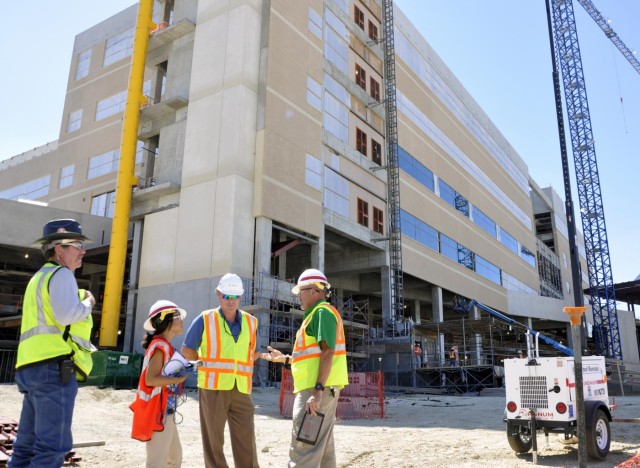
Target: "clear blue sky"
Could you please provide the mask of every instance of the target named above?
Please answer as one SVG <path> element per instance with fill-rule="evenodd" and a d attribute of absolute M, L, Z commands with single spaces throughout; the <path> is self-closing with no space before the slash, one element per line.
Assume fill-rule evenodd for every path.
<path fill-rule="evenodd" d="M 560 196 L 564 196 L 555 116 L 544 0 L 395 0 L 396 4 L 409 16 L 428 41 L 528 164 L 530 172 L 540 186 L 553 185 Z M 3 12 L 5 23 L 0 30 L 0 58 L 4 67 L 0 79 L 5 112 L 0 117 L 0 160 L 58 138 L 74 37 L 83 30 L 135 3 L 131 0 L 109 0 L 105 1 L 67 0 L 63 2 L 32 0 L 28 2 L 7 2 Z M 574 1 L 600 174 L 614 280 L 618 282 L 633 280 L 640 272 L 640 249 L 635 244 L 640 236 L 640 215 L 638 211 L 638 176 L 640 167 L 640 76 L 627 62 L 577 2 Z M 640 0 L 593 0 L 604 16 L 611 19 L 613 28 L 631 49 L 640 48 Z"/>

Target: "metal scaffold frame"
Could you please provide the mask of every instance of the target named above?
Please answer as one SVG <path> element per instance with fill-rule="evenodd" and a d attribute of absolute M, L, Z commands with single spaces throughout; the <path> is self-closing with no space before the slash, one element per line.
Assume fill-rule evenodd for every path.
<path fill-rule="evenodd" d="M 398 140 L 396 94 L 395 55 L 393 16 L 393 0 L 382 0 L 384 39 L 382 44 L 384 53 L 385 120 L 387 159 L 388 225 L 389 239 L 390 275 L 390 295 L 391 317 L 392 321 L 402 316 L 404 308 L 400 213 L 400 184 L 398 154 Z"/>

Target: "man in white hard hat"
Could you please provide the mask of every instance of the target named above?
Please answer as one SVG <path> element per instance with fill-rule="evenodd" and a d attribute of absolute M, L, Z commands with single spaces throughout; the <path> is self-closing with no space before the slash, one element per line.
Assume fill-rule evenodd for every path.
<path fill-rule="evenodd" d="M 291 359 L 291 368 L 294 384 L 293 430 L 289 456 L 289 467 L 317 467 L 330 468 L 336 466 L 333 430 L 340 390 L 348 384 L 348 376 L 344 330 L 339 312 L 327 302 L 330 285 L 324 273 L 316 269 L 307 269 L 300 276 L 292 292 L 298 296 L 305 314 L 301 326 L 296 335 L 292 356 L 284 355 L 279 351 L 269 347 L 270 354 L 261 355 L 265 359 L 288 364 Z M 320 412 L 324 417 L 315 445 L 298 440 L 298 436 L 303 418 L 308 413 L 315 415 Z"/>
<path fill-rule="evenodd" d="M 203 362 L 198 369 L 199 408 L 205 468 L 228 468 L 224 453 L 224 429 L 228 419 L 234 463 L 236 467 L 257 468 L 258 464 L 254 425 L 254 406 L 251 396 L 254 361 L 259 357 L 256 348 L 258 322 L 256 318 L 238 308 L 244 290 L 241 278 L 237 274 L 227 273 L 220 279 L 216 292 L 220 307 L 204 311 L 191 323 L 183 342 L 182 353 L 187 360 Z"/>

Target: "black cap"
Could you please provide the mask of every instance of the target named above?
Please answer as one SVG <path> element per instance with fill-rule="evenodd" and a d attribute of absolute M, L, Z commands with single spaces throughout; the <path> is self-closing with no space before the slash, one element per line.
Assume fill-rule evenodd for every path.
<path fill-rule="evenodd" d="M 55 220 L 52 220 L 46 223 L 43 228 L 43 236 L 32 244 L 35 246 L 39 246 L 59 240 L 78 240 L 84 242 L 91 242 L 90 239 L 83 235 L 81 226 L 78 221 L 71 219 L 59 219 Z"/>

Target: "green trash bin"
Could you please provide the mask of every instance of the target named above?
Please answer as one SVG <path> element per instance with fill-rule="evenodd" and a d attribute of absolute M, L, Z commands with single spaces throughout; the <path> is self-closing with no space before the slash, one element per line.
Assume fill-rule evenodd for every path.
<path fill-rule="evenodd" d="M 142 362 L 143 355 L 135 353 L 128 353 L 113 351 L 99 351 L 92 353 L 93 367 L 87 380 L 83 385 L 107 386 L 118 388 L 136 388 L 138 383 Z"/>

